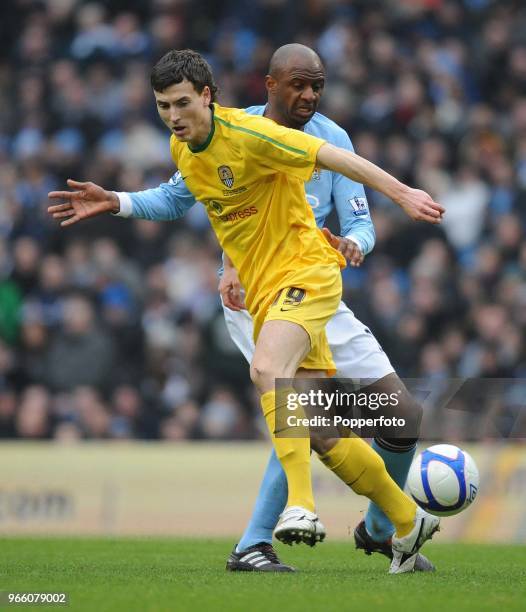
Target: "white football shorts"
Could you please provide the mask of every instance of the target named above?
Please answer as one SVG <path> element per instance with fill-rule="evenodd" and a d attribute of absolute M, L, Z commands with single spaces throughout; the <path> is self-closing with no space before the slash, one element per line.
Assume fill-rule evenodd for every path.
<path fill-rule="evenodd" d="M 367 379 L 369 384 L 395 371 L 387 356 L 370 330 L 356 318 L 352 312 L 342 300 L 336 312 L 326 327 L 326 333 L 337 371 L 336 376 L 342 378 Z M 253 322 L 247 310 L 233 311 L 223 305 L 225 320 L 231 338 L 250 364 L 255 348 L 253 338 Z"/>

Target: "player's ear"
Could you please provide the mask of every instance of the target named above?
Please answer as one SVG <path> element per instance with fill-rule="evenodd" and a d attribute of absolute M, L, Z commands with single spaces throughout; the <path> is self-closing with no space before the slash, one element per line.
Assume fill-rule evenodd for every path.
<path fill-rule="evenodd" d="M 201 95 L 203 100 L 203 106 L 208 107 L 211 103 L 211 97 L 212 99 L 211 91 L 209 87 L 210 86 L 205 85 L 203 88 Z"/>
<path fill-rule="evenodd" d="M 265 79 L 265 83 L 267 91 L 270 93 L 275 93 L 277 86 L 277 82 L 275 78 L 270 75 L 266 75 Z"/>

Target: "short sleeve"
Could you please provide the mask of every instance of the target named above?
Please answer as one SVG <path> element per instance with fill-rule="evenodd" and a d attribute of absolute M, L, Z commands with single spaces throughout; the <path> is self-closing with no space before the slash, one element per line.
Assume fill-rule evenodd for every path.
<path fill-rule="evenodd" d="M 326 141 L 298 130 L 283 127 L 271 120 L 261 117 L 250 117 L 250 121 L 245 122 L 242 126 L 243 138 L 243 145 L 248 157 L 253 163 L 257 163 L 281 172 L 292 175 L 305 182 L 310 179 L 316 165 L 317 154 L 320 148 Z"/>

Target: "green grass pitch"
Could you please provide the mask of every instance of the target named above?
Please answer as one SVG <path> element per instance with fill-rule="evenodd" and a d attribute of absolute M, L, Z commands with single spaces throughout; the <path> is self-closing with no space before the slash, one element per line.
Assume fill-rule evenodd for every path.
<path fill-rule="evenodd" d="M 7 606 L 2 609 L 94 611 L 140 612 L 191 611 L 266 612 L 276 609 L 280 612 L 337 612 L 366 610 L 448 612 L 492 610 L 526 610 L 526 547 L 431 543 L 424 548 L 439 568 L 434 574 L 387 575 L 387 559 L 378 555 L 368 557 L 348 543 L 325 543 L 314 548 L 277 546 L 282 560 L 295 565 L 301 572 L 294 574 L 227 573 L 224 567 L 232 542 L 223 540 L 158 539 L 50 539 L 7 538 L 0 540 L 0 591 L 67 592 L 71 598 L 68 606 Z"/>

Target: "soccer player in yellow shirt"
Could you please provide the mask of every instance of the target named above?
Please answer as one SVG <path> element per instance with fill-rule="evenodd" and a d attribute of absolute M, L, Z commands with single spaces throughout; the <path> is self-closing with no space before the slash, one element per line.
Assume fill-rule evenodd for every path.
<path fill-rule="evenodd" d="M 286 128 L 260 116 L 249 115 L 238 109 L 223 108 L 214 102 L 217 89 L 209 66 L 197 52 L 186 50 L 169 52 L 153 68 L 151 80 L 160 117 L 171 131 L 171 154 L 186 184 L 195 197 L 205 205 L 213 228 L 224 251 L 237 269 L 246 293 L 246 304 L 254 322 L 255 351 L 250 370 L 252 380 L 260 393 L 262 407 L 276 451 L 287 477 L 289 495 L 287 505 L 275 532 L 277 539 L 313 542 L 325 532 L 315 513 L 310 474 L 310 442 L 306 431 L 304 437 L 285 437 L 291 433 L 286 428 L 276 432 L 276 418 L 286 401 L 285 394 L 275 394 L 275 379 L 293 379 L 300 368 L 303 375 L 321 377 L 336 371 L 323 329 L 338 307 L 341 294 L 340 268 L 345 261 L 328 243 L 316 225 L 312 211 L 305 198 L 304 183 L 317 167 L 332 170 L 380 191 L 402 207 L 412 219 L 438 222 L 444 209 L 424 192 L 409 188 L 361 157 L 297 130 Z M 401 504 L 392 520 L 397 530 L 393 542 L 403 554 L 413 554 L 438 527 L 438 519 L 423 512 L 408 501 Z M 83 195 L 92 184 L 68 183 L 81 190 L 75 205 L 54 206 L 53 217 L 66 218 L 65 225 L 100 212 L 82 206 Z M 396 485 L 391 481 L 384 496 L 398 495 Z M 71 201 L 70 192 L 58 192 L 52 197 L 63 196 Z"/>

